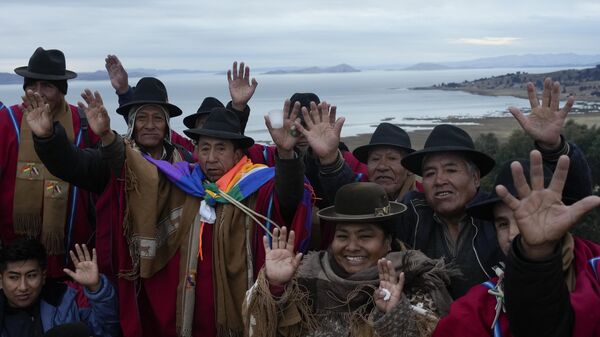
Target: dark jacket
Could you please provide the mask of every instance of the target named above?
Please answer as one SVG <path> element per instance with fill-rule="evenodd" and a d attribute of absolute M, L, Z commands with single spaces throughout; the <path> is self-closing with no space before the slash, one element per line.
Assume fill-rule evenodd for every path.
<path fill-rule="evenodd" d="M 454 298 L 464 295 L 469 288 L 490 279 L 494 274 L 491 268 L 504 258 L 497 243 L 496 232 L 493 223 L 467 216 L 466 220 L 474 228 L 468 238 L 469 246 L 465 243 L 452 259 L 448 253 L 440 224 L 435 221 L 433 209 L 428 205 L 423 193 L 413 191 L 406 195 L 403 201 L 408 207 L 407 211 L 402 214 L 396 230 L 397 237 L 415 249 L 419 249 L 432 258 L 438 258 L 444 256 L 457 265 L 463 274 L 463 278 L 453 278 L 450 291 Z M 565 154 L 571 158 L 571 164 L 567 179 L 568 183 L 565 187 L 564 194 L 575 200 L 591 194 L 591 174 L 583 153 L 575 144 L 568 143 L 561 136 L 561 145 L 557 151 L 544 151 L 536 145 L 537 149 L 541 151 L 545 166 L 554 171 L 559 156 Z M 486 198 L 486 193 L 480 191 L 470 203 L 475 203 Z"/>
<path fill-rule="evenodd" d="M 505 299 L 506 308 L 512 331 L 515 336 L 571 336 L 574 320 L 574 314 L 570 304 L 569 292 L 564 279 L 561 245 L 559 245 L 551 257 L 544 261 L 528 261 L 520 251 L 520 241 L 521 237 L 519 234 L 512 243 L 507 261 L 507 266 L 504 291 L 507 295 Z"/>
<path fill-rule="evenodd" d="M 396 228 L 396 237 L 405 242 L 414 249 L 421 250 L 430 258 L 438 258 L 445 257 L 448 261 L 453 263 L 459 268 L 463 275 L 462 277 L 453 277 L 451 281 L 450 292 L 454 299 L 465 294 L 468 289 L 475 285 L 490 279 L 494 274 L 492 269 L 501 259 L 501 252 L 498 245 L 495 228 L 492 223 L 467 216 L 464 220 L 472 227 L 467 237 L 455 257 L 451 258 L 443 238 L 441 225 L 434 219 L 434 210 L 428 205 L 423 192 L 410 191 L 404 198 L 403 202 L 408 208 L 399 218 Z M 480 191 L 473 200 L 479 200 L 486 197 L 486 193 Z"/>

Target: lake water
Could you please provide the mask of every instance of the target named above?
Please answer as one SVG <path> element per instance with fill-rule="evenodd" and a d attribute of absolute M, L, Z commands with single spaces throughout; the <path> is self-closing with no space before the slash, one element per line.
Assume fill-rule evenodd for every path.
<path fill-rule="evenodd" d="M 347 117 L 341 136 L 346 136 L 372 132 L 381 121 L 410 125 L 421 128 L 426 124 L 436 125 L 436 118 L 498 116 L 504 114 L 509 106 L 528 107 L 528 100 L 511 97 L 490 97 L 458 92 L 431 90 L 408 90 L 412 87 L 428 86 L 445 82 L 459 82 L 519 71 L 542 73 L 557 70 L 559 68 L 536 68 L 532 69 L 485 69 L 422 71 L 366 71 L 355 73 L 325 74 L 295 74 L 271 75 L 253 74 L 260 83 L 250 104 L 252 111 L 245 133 L 259 141 L 268 141 L 270 138 L 266 129 L 263 116 L 270 110 L 282 108 L 284 100 L 295 92 L 316 92 L 321 99 L 337 106 L 338 116 Z M 172 127 L 179 132 L 184 130 L 183 117 L 195 112 L 204 97 L 213 96 L 226 103 L 229 99 L 226 75 L 204 74 L 173 74 L 159 77 L 167 86 L 170 102 L 178 106 L 184 111 L 184 115 L 171 120 Z M 107 81 L 70 81 L 67 100 L 72 104 L 81 99 L 79 95 L 85 87 L 100 92 L 111 115 L 112 127 L 119 132 L 126 131 L 126 124 L 122 117 L 114 112 L 119 104 L 107 76 Z M 22 92 L 21 85 L 0 85 L 0 100 L 7 104 L 19 103 Z M 131 85 L 138 81 L 130 78 Z"/>

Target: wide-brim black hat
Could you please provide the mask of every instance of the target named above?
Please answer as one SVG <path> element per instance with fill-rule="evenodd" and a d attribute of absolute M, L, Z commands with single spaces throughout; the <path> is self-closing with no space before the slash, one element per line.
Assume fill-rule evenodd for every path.
<path fill-rule="evenodd" d="M 242 134 L 240 121 L 235 113 L 225 108 L 213 108 L 203 126 L 199 128 L 184 130 L 184 133 L 191 139 L 197 140 L 202 136 L 235 141 L 244 149 L 253 145 L 255 140 Z"/>
<path fill-rule="evenodd" d="M 196 113 L 185 117 L 183 121 L 185 126 L 189 129 L 192 129 L 196 127 L 196 122 L 199 116 L 209 114 L 213 108 L 217 108 L 218 107 L 222 108 L 226 107 L 217 99 L 213 97 L 206 97 L 202 102 Z"/>
<path fill-rule="evenodd" d="M 334 205 L 323 209 L 318 212 L 319 218 L 330 221 L 337 222 L 378 222 L 388 220 L 400 214 L 406 210 L 406 205 L 394 201 L 390 202 L 386 193 L 382 186 L 375 183 L 367 182 L 357 182 L 344 185 L 337 192 L 335 198 Z"/>
<path fill-rule="evenodd" d="M 44 333 L 43 337 L 87 337 L 91 335 L 89 328 L 85 323 L 81 322 L 71 322 L 73 323 L 68 323 L 56 326 L 49 330 Z"/>
<path fill-rule="evenodd" d="M 78 75 L 74 72 L 66 69 L 65 57 L 62 51 L 53 49 L 49 50 L 45 50 L 41 47 L 38 47 L 30 58 L 27 66 L 18 67 L 14 69 L 15 73 L 23 77 L 41 80 L 50 80 L 52 81 L 74 79 Z"/>
<path fill-rule="evenodd" d="M 442 124 L 435 127 L 431 132 L 426 141 L 423 149 L 412 153 L 404 157 L 401 162 L 404 167 L 417 175 L 422 176 L 422 167 L 424 158 L 430 154 L 452 152 L 457 152 L 463 155 L 474 163 L 478 168 L 480 172 L 480 176 L 483 177 L 493 169 L 495 162 L 493 158 L 486 154 L 475 149 L 473 141 L 467 132 L 453 125 L 446 124 Z"/>
<path fill-rule="evenodd" d="M 494 208 L 497 203 L 502 202 L 502 199 L 496 194 L 495 186 L 500 185 L 505 186 L 510 194 L 518 198 L 518 193 L 514 184 L 511 168 L 511 164 L 514 160 L 506 163 L 501 167 L 496 178 L 493 189 L 484 200 L 474 202 L 468 205 L 467 206 L 467 213 L 475 218 L 481 219 L 494 222 Z M 523 173 L 528 184 L 530 184 L 530 160 L 518 160 L 523 169 Z M 543 167 L 544 181 L 544 186 L 548 187 L 552 178 L 553 172 L 549 168 L 544 165 Z M 577 201 L 577 199 L 563 193 L 562 200 L 564 204 L 572 204 Z"/>
<path fill-rule="evenodd" d="M 178 116 L 182 114 L 182 110 L 178 107 L 168 102 L 168 97 L 166 89 L 163 83 L 155 77 L 143 77 L 137 83 L 134 90 L 132 100 L 129 102 L 120 106 L 116 111 L 121 115 L 127 117 L 132 107 L 147 104 L 153 104 L 161 106 L 167 109 L 170 118 Z"/>
<path fill-rule="evenodd" d="M 371 138 L 369 144 L 358 147 L 353 151 L 354 156 L 363 163 L 367 163 L 369 150 L 375 147 L 382 146 L 398 148 L 400 150 L 404 151 L 409 154 L 415 152 L 415 151 L 412 147 L 410 139 L 407 133 L 401 128 L 392 124 L 384 122 L 378 125 Z"/>

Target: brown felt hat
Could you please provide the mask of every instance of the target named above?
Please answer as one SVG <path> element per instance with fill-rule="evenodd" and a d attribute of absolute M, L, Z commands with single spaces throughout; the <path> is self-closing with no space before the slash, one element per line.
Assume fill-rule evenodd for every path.
<path fill-rule="evenodd" d="M 323 209 L 318 212 L 319 218 L 334 222 L 378 222 L 390 219 L 398 215 L 406 210 L 406 205 L 394 201 L 390 202 L 386 192 L 379 184 L 368 182 L 357 182 L 344 185 L 336 193 L 334 205 Z"/>

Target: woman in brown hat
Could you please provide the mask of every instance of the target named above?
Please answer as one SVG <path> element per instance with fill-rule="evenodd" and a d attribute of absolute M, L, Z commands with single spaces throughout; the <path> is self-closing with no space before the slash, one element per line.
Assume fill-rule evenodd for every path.
<path fill-rule="evenodd" d="M 285 228 L 274 232 L 271 245 L 267 237 L 263 239 L 266 255 L 265 265 L 253 287 L 247 292 L 244 316 L 249 336 L 429 336 L 437 323 L 438 317 L 446 313 L 451 300 L 446 288 L 449 277 L 443 261 L 430 259 L 417 251 L 402 249 L 401 245 L 391 236 L 391 221 L 406 209 L 405 205 L 395 202 L 390 202 L 384 189 L 375 183 L 359 182 L 343 186 L 336 195 L 335 204 L 318 212 L 319 218 L 335 222 L 335 237 L 328 250 L 310 253 L 302 260 L 302 254 L 294 254 L 294 232 L 287 233 Z"/>

